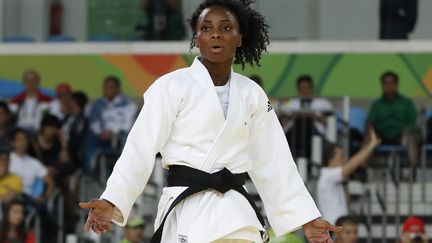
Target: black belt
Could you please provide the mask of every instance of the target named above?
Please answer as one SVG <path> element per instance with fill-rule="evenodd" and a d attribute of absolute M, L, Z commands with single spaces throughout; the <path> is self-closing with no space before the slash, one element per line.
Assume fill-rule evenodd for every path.
<path fill-rule="evenodd" d="M 213 189 L 218 191 L 224 193 L 232 189 L 242 194 L 247 199 L 254 210 L 260 222 L 265 229 L 265 223 L 263 218 L 250 195 L 246 191 L 243 186 L 245 183 L 245 177 L 246 173 L 238 174 L 232 174 L 229 170 L 225 168 L 222 170 L 212 174 L 186 166 L 172 165 L 169 167 L 168 178 L 168 186 L 184 186 L 188 188 L 179 195 L 172 203 L 165 215 L 161 224 L 154 234 L 149 243 L 160 243 L 165 222 L 172 209 L 180 202 L 190 196 L 208 189 Z M 267 240 L 266 232 L 262 232 L 263 240 Z"/>

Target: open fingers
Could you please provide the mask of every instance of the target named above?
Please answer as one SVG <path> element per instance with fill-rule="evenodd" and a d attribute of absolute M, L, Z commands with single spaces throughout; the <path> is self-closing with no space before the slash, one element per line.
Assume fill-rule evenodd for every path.
<path fill-rule="evenodd" d="M 92 220 L 88 220 L 86 224 L 86 232 L 89 232 L 91 228 L 96 234 L 106 233 L 110 230 L 110 226 L 105 223 L 96 222 Z"/>
<path fill-rule="evenodd" d="M 91 230 L 98 234 L 103 233 L 105 233 L 111 230 L 111 224 L 110 219 L 104 218 L 106 217 L 99 216 L 93 211 L 95 210 L 90 210 L 89 213 L 85 226 L 85 232 L 89 232 Z"/>

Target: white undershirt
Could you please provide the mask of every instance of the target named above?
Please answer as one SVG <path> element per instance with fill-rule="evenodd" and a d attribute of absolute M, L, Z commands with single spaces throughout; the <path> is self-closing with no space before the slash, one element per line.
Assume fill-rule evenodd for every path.
<path fill-rule="evenodd" d="M 215 89 L 222 107 L 224 114 L 224 115 L 226 119 L 229 102 L 230 84 L 229 80 L 226 85 L 222 86 L 215 86 Z"/>

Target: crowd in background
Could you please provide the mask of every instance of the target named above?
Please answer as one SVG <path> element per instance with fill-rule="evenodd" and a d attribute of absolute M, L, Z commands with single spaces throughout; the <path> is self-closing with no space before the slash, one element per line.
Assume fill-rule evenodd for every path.
<path fill-rule="evenodd" d="M 47 208 L 47 203 L 56 188 L 60 190 L 65 199 L 66 231 L 74 232 L 78 217 L 77 207 L 79 188 L 70 186 L 78 170 L 93 173 L 98 165 L 94 163 L 94 156 L 99 153 L 112 156 L 113 164 L 120 153 L 128 133 L 137 115 L 138 109 L 137 103 L 122 93 L 120 80 L 114 76 L 106 76 L 101 85 L 102 96 L 90 102 L 85 92 L 73 89 L 72 84 L 62 83 L 56 87 L 56 97 L 50 97 L 40 91 L 42 78 L 36 70 L 27 70 L 22 74 L 23 91 L 11 99 L 0 102 L 0 201 L 4 210 L 2 217 L 3 226 L 0 231 L 0 243 L 7 239 L 21 239 L 17 242 L 34 242 L 34 236 L 31 230 L 26 231 L 23 222 L 26 210 L 35 209 L 43 216 L 42 225 L 44 242 L 55 242 L 55 223 Z M 347 230 L 336 238 L 356 238 L 357 231 L 349 227 L 358 225 L 356 219 L 351 216 L 344 183 L 359 169 L 366 167 L 376 147 L 382 144 L 394 145 L 399 144 L 406 146 L 410 163 L 413 167 L 417 164 L 419 140 L 416 127 L 418 114 L 413 102 L 398 91 L 399 78 L 396 73 L 390 71 L 384 73 L 377 82 L 381 82 L 382 94 L 370 107 L 364 133 L 359 146 L 352 148 L 346 155 L 340 145 L 326 142 L 318 184 L 317 202 L 324 218 L 332 223 L 346 225 Z M 274 106 L 290 145 L 294 158 L 302 157 L 311 158 L 311 138 L 315 135 L 325 138 L 326 116 L 335 112 L 332 103 L 324 97 L 315 97 L 313 77 L 303 74 L 297 81 L 298 97 Z M 140 243 L 144 225 L 142 218 L 132 218 L 125 229 L 125 237 L 136 237 Z M 252 76 L 255 82 L 263 84 L 259 76 Z M 420 233 L 425 236 L 424 225 Z M 340 240 L 336 242 L 356 242 Z"/>
<path fill-rule="evenodd" d="M 0 156 L 1 160 L 0 191 L 0 203 L 5 206 L 16 200 L 25 205 L 25 209 L 36 208 L 42 216 L 43 242 L 55 242 L 55 237 L 56 228 L 55 223 L 47 209 L 47 202 L 51 198 L 55 188 L 60 190 L 65 199 L 66 229 L 73 232 L 77 221 L 78 192 L 70 188 L 76 171 L 92 171 L 90 164 L 93 156 L 99 151 L 106 153 L 118 154 L 137 113 L 137 104 L 121 92 L 121 82 L 117 77 L 109 76 L 103 80 L 101 97 L 95 100 L 90 104 L 84 91 L 73 90 L 70 84 L 62 83 L 56 87 L 56 97 L 47 96 L 40 91 L 40 87 L 42 79 L 36 70 L 26 70 L 22 77 L 24 91 L 10 100 L 0 102 Z M 8 218 L 3 214 L 3 221 Z M 2 235 L 2 237 L 16 237 L 12 236 Z"/>

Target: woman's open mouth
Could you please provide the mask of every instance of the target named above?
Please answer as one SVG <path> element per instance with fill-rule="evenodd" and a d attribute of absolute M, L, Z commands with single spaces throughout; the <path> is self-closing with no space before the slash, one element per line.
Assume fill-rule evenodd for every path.
<path fill-rule="evenodd" d="M 218 45 L 214 45 L 216 46 L 212 46 L 211 49 L 212 53 L 217 53 L 215 54 L 220 53 L 221 53 L 223 49 L 223 47 Z"/>

